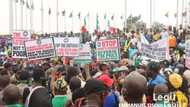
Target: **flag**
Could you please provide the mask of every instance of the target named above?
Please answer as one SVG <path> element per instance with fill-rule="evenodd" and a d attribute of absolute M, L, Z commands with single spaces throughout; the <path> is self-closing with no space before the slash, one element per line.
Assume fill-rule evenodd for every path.
<path fill-rule="evenodd" d="M 88 12 L 87 16 L 89 19 L 90 15 L 89 12 Z"/>
<path fill-rule="evenodd" d="M 107 26 L 110 27 L 110 20 L 107 21 Z"/>
<path fill-rule="evenodd" d="M 78 18 L 81 19 L 81 13 L 79 11 L 78 16 Z"/>
<path fill-rule="evenodd" d="M 63 11 L 62 12 L 62 16 L 65 16 L 65 12 L 66 14 L 65 10 Z"/>
<path fill-rule="evenodd" d="M 29 9 L 30 8 L 29 5 L 28 1 L 26 1 L 26 8 Z"/>
<path fill-rule="evenodd" d="M 20 0 L 20 2 L 23 6 L 25 3 L 25 1 L 24 0 Z"/>
<path fill-rule="evenodd" d="M 114 20 L 114 15 L 112 15 L 111 18 L 111 20 Z"/>
<path fill-rule="evenodd" d="M 123 18 L 123 16 L 120 16 L 121 21 Z"/>
<path fill-rule="evenodd" d="M 73 16 L 73 12 L 71 12 L 69 16 L 69 18 L 72 18 Z"/>
<path fill-rule="evenodd" d="M 167 17 L 168 19 L 169 15 L 169 13 L 168 11 L 165 15 L 165 17 Z"/>
<path fill-rule="evenodd" d="M 50 16 L 51 14 L 51 8 L 49 8 L 48 13 Z"/>
<path fill-rule="evenodd" d="M 187 14 L 187 12 L 183 12 L 182 15 L 182 17 L 185 17 Z"/>
<path fill-rule="evenodd" d="M 96 28 L 98 31 L 99 27 L 99 18 L 98 20 L 99 17 L 97 13 L 96 18 Z"/>
<path fill-rule="evenodd" d="M 32 2 L 31 7 L 31 9 L 34 10 L 34 4 Z"/>
<path fill-rule="evenodd" d="M 105 13 L 104 15 L 104 20 L 108 19 L 107 18 L 107 15 Z"/>
<path fill-rule="evenodd" d="M 175 19 L 177 17 L 177 13 L 175 13 L 174 15 Z"/>
<path fill-rule="evenodd" d="M 84 17 L 84 25 L 85 27 L 87 23 L 86 22 L 86 17 Z"/>

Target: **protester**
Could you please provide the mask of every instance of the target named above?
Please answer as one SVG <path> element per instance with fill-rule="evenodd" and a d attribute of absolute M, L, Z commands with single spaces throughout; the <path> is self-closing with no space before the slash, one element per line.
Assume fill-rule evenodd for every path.
<path fill-rule="evenodd" d="M 3 93 L 6 87 L 9 85 L 10 81 L 10 77 L 7 75 L 0 75 L 0 105 L 3 105 L 4 104 L 3 97 Z"/>
<path fill-rule="evenodd" d="M 19 102 L 19 101 L 21 94 L 20 96 L 19 88 L 15 85 L 10 84 L 10 85 L 5 88 L 3 92 L 3 100 L 5 103 L 7 107 L 23 107 Z"/>
<path fill-rule="evenodd" d="M 68 99 L 66 93 L 67 95 L 67 84 L 63 77 L 62 77 L 58 79 L 57 79 L 55 83 L 54 84 L 54 89 L 55 95 L 53 99 L 52 100 L 53 107 L 65 107 L 65 105 Z"/>
<path fill-rule="evenodd" d="M 138 73 L 139 72 L 133 71 L 135 72 L 132 72 L 126 77 L 124 82 L 123 85 L 123 96 L 126 102 L 130 104 L 141 103 L 146 102 L 142 100 L 146 100 L 144 99 L 143 99 L 147 89 L 147 81 L 145 77 Z"/>
<path fill-rule="evenodd" d="M 0 106 L 17 107 L 25 106 L 23 107 L 91 107 L 89 106 L 98 107 L 127 107 L 134 104 L 146 104 L 142 106 L 148 106 L 148 104 L 158 105 L 158 107 L 171 107 L 171 103 L 179 103 L 179 107 L 187 107 L 190 100 L 190 90 L 189 86 L 190 82 L 190 74 L 187 57 L 188 57 L 188 53 L 185 49 L 185 33 L 182 28 L 173 30 L 172 27 L 166 28 L 163 29 L 155 30 L 156 29 L 142 30 L 142 32 L 128 29 L 128 31 L 124 32 L 117 30 L 119 32 L 102 32 L 97 30 L 93 35 L 93 40 L 90 41 L 86 34 L 82 34 L 82 42 L 85 44 L 90 44 L 90 50 L 91 48 L 89 59 L 83 59 L 78 62 L 76 60 L 73 56 L 68 57 L 59 55 L 55 57 L 42 57 L 42 55 L 35 59 L 26 59 L 14 58 L 11 56 L 0 56 L 1 61 L 0 74 Z M 169 93 L 173 93 L 177 96 L 175 101 L 155 100 L 155 95 L 163 96 L 163 94 L 167 94 Z M 96 42 L 100 40 L 103 41 L 102 46 L 102 52 L 98 51 Z M 113 38 L 118 38 L 117 45 L 119 45 L 116 49 L 110 45 L 116 44 L 116 41 L 109 41 Z M 70 33 L 68 37 L 78 37 L 79 34 Z M 36 37 L 41 39 L 51 37 L 47 33 L 44 37 L 40 36 Z M 62 46 L 70 46 L 71 50 L 73 45 L 61 43 Z M 98 57 L 107 57 L 103 59 L 97 58 L 98 54 L 102 54 Z M 79 59 L 84 57 L 80 55 L 88 55 L 84 53 L 80 54 Z M 161 44 L 160 40 L 166 42 L 168 43 Z M 60 35 L 54 34 L 55 38 Z M 118 60 L 115 60 L 114 57 L 118 57 Z M 11 83 L 17 85 L 8 85 Z M 70 53 L 74 53 L 75 49 Z M 140 105 L 135 106 L 140 107 Z"/>

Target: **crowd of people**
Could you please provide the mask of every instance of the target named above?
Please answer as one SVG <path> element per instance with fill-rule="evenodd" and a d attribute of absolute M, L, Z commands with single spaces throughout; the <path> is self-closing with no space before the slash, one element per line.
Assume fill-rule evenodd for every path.
<path fill-rule="evenodd" d="M 72 58 L 62 57 L 51 58 L 35 61 L 29 61 L 21 59 L 12 60 L 11 56 L 4 56 L 1 58 L 2 66 L 0 72 L 0 107 L 190 107 L 190 70 L 185 65 L 185 48 L 184 48 L 186 33 L 181 29 L 177 30 L 170 27 L 160 32 L 154 32 L 156 33 L 148 32 L 132 31 L 128 33 L 124 33 L 120 36 L 121 52 L 121 61 L 114 61 L 100 62 L 96 61 L 95 55 L 93 56 L 93 60 L 90 64 L 78 65 L 73 62 Z M 144 36 L 149 43 L 162 39 L 167 38 L 169 39 L 170 55 L 170 59 L 161 61 L 145 60 L 139 49 L 139 42 L 141 42 L 141 36 Z M 95 50 L 94 42 L 107 36 L 101 34 L 95 37 L 94 41 L 89 41 L 91 44 L 91 48 Z"/>

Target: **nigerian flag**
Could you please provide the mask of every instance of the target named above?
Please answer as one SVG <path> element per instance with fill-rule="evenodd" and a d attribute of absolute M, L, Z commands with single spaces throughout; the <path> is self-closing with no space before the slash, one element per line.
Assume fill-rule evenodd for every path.
<path fill-rule="evenodd" d="M 98 20 L 99 17 L 97 13 L 96 18 L 96 29 L 99 29 L 99 18 Z"/>
<path fill-rule="evenodd" d="M 86 22 L 86 15 L 84 18 L 84 25 L 85 27 L 87 23 Z"/>
<path fill-rule="evenodd" d="M 110 20 L 107 21 L 107 26 L 110 27 Z"/>

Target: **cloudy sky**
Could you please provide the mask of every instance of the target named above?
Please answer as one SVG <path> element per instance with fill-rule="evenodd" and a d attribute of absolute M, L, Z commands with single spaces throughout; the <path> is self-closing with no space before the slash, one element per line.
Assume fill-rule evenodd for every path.
<path fill-rule="evenodd" d="M 60 14 L 58 23 L 59 23 L 58 31 L 62 33 L 65 29 L 68 31 L 74 30 L 75 32 L 79 31 L 80 26 L 83 25 L 85 15 L 86 17 L 89 12 L 90 16 L 87 22 L 87 26 L 91 31 L 95 28 L 96 24 L 96 14 L 99 14 L 100 26 L 101 30 L 106 29 L 107 25 L 107 20 L 104 20 L 104 14 L 107 13 L 107 19 L 110 19 L 113 14 L 115 20 L 110 22 L 111 26 L 116 26 L 120 28 L 123 26 L 123 20 L 120 19 L 120 16 L 124 16 L 125 10 L 124 12 L 125 6 L 125 0 L 58 0 L 58 4 Z M 176 24 L 176 20 L 174 16 L 176 12 L 177 0 L 152 0 L 152 4 L 153 8 L 152 17 L 153 21 L 157 21 L 167 25 L 169 24 L 174 25 Z M 21 29 L 21 14 L 20 3 L 16 4 L 14 0 L 0 0 L 0 25 L 1 23 L 0 30 L 0 34 L 9 34 L 9 11 L 10 1 L 12 1 L 13 5 L 13 29 L 17 29 L 17 30 Z M 127 0 L 127 15 L 128 17 L 131 13 L 134 17 L 136 15 L 142 15 L 142 20 L 148 24 L 150 23 L 150 0 Z M 44 23 L 43 32 L 56 32 L 56 0 L 43 0 L 44 13 L 44 17 L 43 19 Z M 41 0 L 33 0 L 28 0 L 29 6 L 31 1 L 33 1 L 34 5 L 33 18 L 33 30 L 36 32 L 42 32 L 41 25 Z M 26 8 L 26 2 L 23 11 L 23 29 L 30 29 L 30 10 Z M 179 0 L 179 11 L 180 17 L 182 10 L 182 0 Z M 61 16 L 61 11 L 66 10 L 66 17 Z M 185 7 L 188 7 L 188 3 L 190 0 L 184 0 Z M 78 19 L 77 14 L 81 11 L 81 20 Z M 73 11 L 73 18 L 69 18 L 69 14 Z M 165 13 L 169 12 L 169 18 L 165 17 Z M 49 8 L 51 8 L 51 14 L 49 17 L 48 12 Z M 179 17 L 179 23 L 181 20 Z"/>

